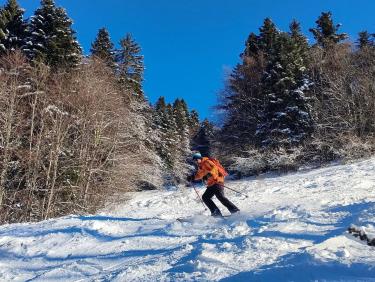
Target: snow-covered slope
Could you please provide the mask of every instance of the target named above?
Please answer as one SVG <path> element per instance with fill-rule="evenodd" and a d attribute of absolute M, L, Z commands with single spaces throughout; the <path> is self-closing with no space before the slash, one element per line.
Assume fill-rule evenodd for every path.
<path fill-rule="evenodd" d="M 152 191 L 133 194 L 131 200 L 120 207 L 91 216 L 70 216 L 32 224 L 16 224 L 0 226 L 0 281 L 218 281 L 375 281 L 375 249 L 345 231 L 353 223 L 372 234 L 375 230 L 375 159 L 348 165 L 339 165 L 317 170 L 296 173 L 279 177 L 272 175 L 262 178 L 228 182 L 227 185 L 246 193 L 249 199 L 228 190 L 226 195 L 241 208 L 241 213 L 225 219 L 216 219 L 209 217 L 191 188 L 175 191 Z M 175 218 L 193 216 L 186 222 L 178 222 Z M 201 194 L 204 187 L 199 187 Z"/>

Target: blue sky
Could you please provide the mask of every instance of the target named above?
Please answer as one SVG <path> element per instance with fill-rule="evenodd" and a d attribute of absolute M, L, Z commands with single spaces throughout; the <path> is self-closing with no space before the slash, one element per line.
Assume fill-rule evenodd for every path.
<path fill-rule="evenodd" d="M 315 26 L 315 21 L 322 11 L 332 11 L 335 22 L 343 24 L 341 31 L 348 33 L 354 41 L 359 31 L 364 30 L 375 32 L 375 0 L 369 0 L 270 0 L 266 1 L 244 0 L 85 0 L 56 0 L 57 5 L 65 7 L 73 20 L 78 39 L 84 49 L 85 53 L 89 52 L 91 42 L 95 39 L 98 29 L 105 26 L 109 31 L 113 42 L 117 43 L 128 32 L 132 33 L 136 41 L 141 45 L 146 67 L 144 88 L 149 99 L 153 104 L 159 96 L 165 96 L 167 101 L 171 102 L 176 98 L 184 98 L 191 109 L 197 109 L 202 118 L 214 119 L 214 112 L 211 108 L 217 104 L 217 93 L 222 89 L 225 76 L 232 67 L 237 63 L 247 37 L 250 32 L 257 32 L 265 17 L 271 17 L 281 30 L 287 30 L 290 21 L 294 18 L 300 21 L 304 32 L 312 40 L 308 29 Z M 39 0 L 19 0 L 19 4 L 26 9 L 26 16 L 30 16 L 40 4 Z M 2 5 L 6 0 L 0 0 Z"/>

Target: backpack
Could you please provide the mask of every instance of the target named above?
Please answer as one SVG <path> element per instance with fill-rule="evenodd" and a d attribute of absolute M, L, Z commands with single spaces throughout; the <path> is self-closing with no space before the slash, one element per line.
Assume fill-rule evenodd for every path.
<path fill-rule="evenodd" d="M 228 176 L 228 172 L 225 169 L 220 163 L 217 159 L 211 158 L 208 159 L 213 162 L 217 168 L 219 173 L 219 175 L 223 176 L 224 177 Z"/>

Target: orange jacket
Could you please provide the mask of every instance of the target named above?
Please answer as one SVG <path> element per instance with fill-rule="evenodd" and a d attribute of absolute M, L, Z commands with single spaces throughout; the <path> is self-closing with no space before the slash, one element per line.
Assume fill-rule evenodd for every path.
<path fill-rule="evenodd" d="M 208 158 L 207 157 L 203 157 L 199 165 L 199 167 L 194 179 L 196 180 L 200 180 L 201 179 L 208 174 L 210 174 L 206 184 L 208 187 L 212 186 L 216 184 L 224 184 L 224 176 L 220 175 L 218 169 L 214 163 Z"/>

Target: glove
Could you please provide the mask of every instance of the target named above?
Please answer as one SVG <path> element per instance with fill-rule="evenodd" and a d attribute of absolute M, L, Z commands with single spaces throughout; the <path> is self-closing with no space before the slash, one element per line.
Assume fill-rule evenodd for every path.
<path fill-rule="evenodd" d="M 187 176 L 186 180 L 189 182 L 192 182 L 194 179 L 194 174 Z"/>
<path fill-rule="evenodd" d="M 208 173 L 203 177 L 203 181 L 207 181 L 209 177 L 210 178 L 212 175 L 209 173 Z"/>

